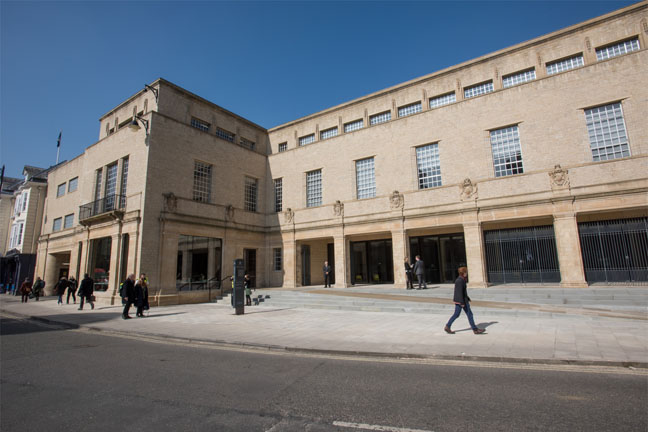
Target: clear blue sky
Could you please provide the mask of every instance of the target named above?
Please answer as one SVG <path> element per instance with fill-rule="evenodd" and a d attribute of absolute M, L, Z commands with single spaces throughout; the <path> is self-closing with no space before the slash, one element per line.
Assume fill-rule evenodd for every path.
<path fill-rule="evenodd" d="M 115 2 L 0 1 L 1 52 L 0 65 L 0 165 L 6 165 L 6 176 L 20 177 L 23 165 L 49 166 L 55 162 L 57 135 L 62 130 L 61 160 L 73 158 L 98 139 L 100 117 L 160 76 L 256 123 L 269 128 L 382 89 L 536 37 L 635 3 L 635 1 L 583 1 L 325 2 Z"/>

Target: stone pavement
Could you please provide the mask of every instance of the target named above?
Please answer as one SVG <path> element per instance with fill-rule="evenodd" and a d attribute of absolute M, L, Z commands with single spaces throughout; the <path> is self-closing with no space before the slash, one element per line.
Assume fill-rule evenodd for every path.
<path fill-rule="evenodd" d="M 357 287 L 352 289 L 331 289 L 322 294 L 322 289 L 283 290 L 277 289 L 257 290 L 254 295 L 270 298 L 260 306 L 247 307 L 244 315 L 236 316 L 227 299 L 216 303 L 171 306 L 152 308 L 148 317 L 143 319 L 121 320 L 121 307 L 100 305 L 93 310 L 77 311 L 77 305 L 57 305 L 54 296 L 21 305 L 19 297 L 0 295 L 0 308 L 3 317 L 31 317 L 43 321 L 113 333 L 187 342 L 220 344 L 302 352 L 321 352 L 378 357 L 397 357 L 482 360 L 492 361 L 648 367 L 648 287 L 604 288 L 613 294 L 582 290 L 553 290 L 549 295 L 556 301 L 545 305 L 529 288 L 500 288 L 500 293 L 491 289 L 469 291 L 476 323 L 488 332 L 482 335 L 473 335 L 463 312 L 453 326 L 454 335 L 447 335 L 442 328 L 454 309 L 447 299 L 450 287 L 440 287 L 426 291 L 408 291 L 388 288 Z M 426 303 L 440 305 L 439 309 L 431 309 L 416 313 L 399 313 L 365 310 L 345 310 L 328 306 L 320 308 L 273 306 L 272 300 L 290 292 L 297 292 L 326 301 L 334 297 L 377 300 L 395 305 Z M 583 305 L 573 301 L 584 296 L 599 297 Z"/>

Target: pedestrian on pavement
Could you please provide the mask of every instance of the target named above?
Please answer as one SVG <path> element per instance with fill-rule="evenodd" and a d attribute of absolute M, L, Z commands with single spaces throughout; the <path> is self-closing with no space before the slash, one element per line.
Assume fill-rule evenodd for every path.
<path fill-rule="evenodd" d="M 136 315 L 138 317 L 144 317 L 143 311 L 149 309 L 148 294 L 148 280 L 145 274 L 143 272 L 135 283 L 135 305 L 137 306 Z"/>
<path fill-rule="evenodd" d="M 75 295 L 77 287 L 77 282 L 73 275 L 68 280 L 68 287 L 66 304 L 69 304 L 70 296 L 72 296 L 74 304 L 76 304 L 76 295 Z"/>
<path fill-rule="evenodd" d="M 93 296 L 94 288 L 94 280 L 86 273 L 83 280 L 82 280 L 79 288 L 78 295 L 80 299 L 80 305 L 78 310 L 83 310 L 84 300 L 86 300 L 90 304 L 92 311 L 94 308 Z"/>
<path fill-rule="evenodd" d="M 26 278 L 24 282 L 22 283 L 20 288 L 21 298 L 21 303 L 27 303 L 29 298 L 29 296 L 32 291 L 32 283 L 30 279 Z"/>
<path fill-rule="evenodd" d="M 482 334 L 486 330 L 478 328 L 474 322 L 473 315 L 470 306 L 470 299 L 467 294 L 467 280 L 468 272 L 467 267 L 460 267 L 458 270 L 459 275 L 455 282 L 454 296 L 453 300 L 455 304 L 455 312 L 444 328 L 444 331 L 449 334 L 453 334 L 456 333 L 450 329 L 454 321 L 458 318 L 461 313 L 462 308 L 467 316 L 471 327 L 475 335 L 476 334 Z"/>
<path fill-rule="evenodd" d="M 332 269 L 328 262 L 329 261 L 325 261 L 323 266 L 323 270 L 324 278 L 325 288 L 329 288 L 331 287 L 330 282 L 330 274 Z"/>
<path fill-rule="evenodd" d="M 413 280 L 413 276 L 412 271 L 413 267 L 410 262 L 408 257 L 405 257 L 404 261 L 404 265 L 406 277 L 406 289 L 414 289 Z"/>
<path fill-rule="evenodd" d="M 251 296 L 250 278 L 248 274 L 247 273 L 244 277 L 244 287 L 246 299 L 246 306 L 250 306 L 252 305 Z"/>
<path fill-rule="evenodd" d="M 423 289 L 427 289 L 427 286 L 425 278 L 425 266 L 424 262 L 419 255 L 415 256 L 416 261 L 414 265 L 414 273 L 416 274 L 418 281 L 418 290 L 422 289 L 421 285 L 423 285 Z"/>
<path fill-rule="evenodd" d="M 135 301 L 135 286 L 134 288 L 135 274 L 130 273 L 124 283 L 120 290 L 120 294 L 122 297 L 122 302 L 124 303 L 124 307 L 122 315 L 122 319 L 130 319 L 129 312 L 131 306 Z"/>
<path fill-rule="evenodd" d="M 34 297 L 36 301 L 39 301 L 39 298 L 45 286 L 45 282 L 39 277 L 37 277 L 32 287 L 32 290 Z"/>
<path fill-rule="evenodd" d="M 60 278 L 60 279 L 55 286 L 54 289 L 58 297 L 58 302 L 56 303 L 62 305 L 63 303 L 62 299 L 66 289 L 67 289 L 68 283 L 67 279 L 64 276 Z"/>

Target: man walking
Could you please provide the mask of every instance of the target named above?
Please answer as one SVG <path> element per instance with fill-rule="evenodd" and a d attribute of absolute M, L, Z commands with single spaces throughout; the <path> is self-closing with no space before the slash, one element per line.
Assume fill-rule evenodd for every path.
<path fill-rule="evenodd" d="M 122 315 L 122 318 L 126 320 L 131 318 L 129 315 L 129 310 L 131 306 L 135 301 L 135 289 L 134 284 L 135 278 L 135 274 L 129 274 L 126 280 L 124 282 L 120 294 L 122 297 L 122 302 L 124 303 L 124 307 Z"/>
<path fill-rule="evenodd" d="M 416 254 L 416 261 L 414 265 L 414 273 L 416 274 L 418 281 L 418 290 L 422 289 L 421 285 L 423 285 L 423 289 L 427 289 L 427 285 L 425 279 L 425 265 L 423 260 L 421 260 L 420 256 Z"/>
<path fill-rule="evenodd" d="M 85 300 L 91 305 L 91 309 L 94 309 L 94 304 L 92 300 L 93 293 L 94 289 L 94 280 L 86 273 L 83 280 L 81 282 L 78 294 L 80 298 L 80 305 L 78 310 L 83 310 L 84 300 Z"/>
<path fill-rule="evenodd" d="M 468 273 L 467 267 L 460 267 L 458 270 L 459 275 L 455 282 L 454 296 L 453 300 L 455 304 L 455 312 L 444 328 L 444 331 L 449 334 L 453 334 L 456 333 L 450 329 L 453 323 L 459 316 L 462 309 L 463 309 L 467 316 L 471 327 L 473 330 L 474 334 L 482 334 L 486 330 L 478 328 L 474 322 L 473 315 L 469 304 L 471 300 L 467 294 L 467 286 L 466 282 Z"/>
<path fill-rule="evenodd" d="M 331 287 L 330 283 L 330 279 L 331 267 L 328 263 L 328 260 L 324 262 L 323 270 L 325 286 L 325 288 L 329 287 L 330 288 Z"/>

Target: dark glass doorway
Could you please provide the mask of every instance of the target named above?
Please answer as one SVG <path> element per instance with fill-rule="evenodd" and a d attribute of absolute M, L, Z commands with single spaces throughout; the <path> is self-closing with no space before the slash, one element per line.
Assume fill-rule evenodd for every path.
<path fill-rule="evenodd" d="M 335 284 L 335 262 L 334 249 L 334 245 L 333 243 L 329 243 L 328 245 L 327 243 L 327 258 L 328 262 L 331 267 L 330 278 L 330 282 L 331 284 Z"/>
<path fill-rule="evenodd" d="M 420 255 L 425 264 L 426 276 L 426 282 L 431 283 L 453 283 L 458 274 L 457 269 L 462 266 L 466 266 L 466 255 L 464 237 L 463 233 L 457 233 L 455 234 L 450 234 L 431 236 L 414 237 L 410 238 L 410 262 L 414 264 L 416 255 Z"/>
<path fill-rule="evenodd" d="M 245 274 L 248 274 L 250 278 L 250 287 L 252 288 L 256 287 L 256 249 L 244 249 Z"/>
<path fill-rule="evenodd" d="M 393 268 L 392 240 L 375 240 L 373 241 L 351 242 L 351 276 L 353 284 L 362 283 L 394 283 Z"/>
<path fill-rule="evenodd" d="M 310 260 L 310 245 L 301 245 L 301 253 L 302 275 L 302 286 L 309 286 L 311 283 Z"/>

